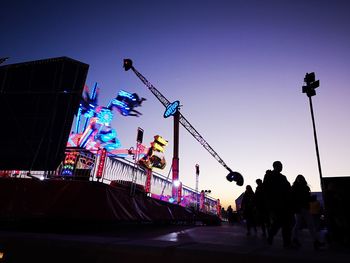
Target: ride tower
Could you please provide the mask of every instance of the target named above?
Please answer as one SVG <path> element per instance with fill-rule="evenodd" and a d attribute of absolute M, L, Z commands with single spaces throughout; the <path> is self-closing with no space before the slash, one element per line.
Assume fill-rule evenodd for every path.
<path fill-rule="evenodd" d="M 244 183 L 244 178 L 239 172 L 235 172 L 230 169 L 223 160 L 209 144 L 190 123 L 179 111 L 180 104 L 178 100 L 177 100 L 172 103 L 157 89 L 139 72 L 134 68 L 132 59 L 124 59 L 123 64 L 125 71 L 129 71 L 131 69 L 135 74 L 153 94 L 166 108 L 164 115 L 165 119 L 170 116 L 174 116 L 174 144 L 172 166 L 172 174 L 173 186 L 172 193 L 175 198 L 179 201 L 179 196 L 181 184 L 179 180 L 179 124 L 181 123 L 184 128 L 212 155 L 215 159 L 229 171 L 229 174 L 225 177 L 229 182 L 235 181 L 238 186 L 242 186 Z"/>

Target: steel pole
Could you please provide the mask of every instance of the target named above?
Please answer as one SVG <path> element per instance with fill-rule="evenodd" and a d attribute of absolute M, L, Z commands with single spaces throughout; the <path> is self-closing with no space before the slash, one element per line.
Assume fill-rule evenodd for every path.
<path fill-rule="evenodd" d="M 312 100 L 311 96 L 309 96 L 309 101 L 311 114 L 313 127 L 314 138 L 316 151 L 318 166 L 320 180 L 321 190 L 323 191 L 322 173 L 320 157 L 318 145 L 317 135 L 316 130 L 315 120 L 314 116 Z"/>
<path fill-rule="evenodd" d="M 179 124 L 180 114 L 178 110 L 174 115 L 174 135 L 173 133 L 174 139 L 173 151 L 172 170 L 172 194 L 176 201 L 177 200 L 178 190 L 177 192 L 178 187 L 175 186 L 174 183 L 177 180 L 179 180 Z"/>

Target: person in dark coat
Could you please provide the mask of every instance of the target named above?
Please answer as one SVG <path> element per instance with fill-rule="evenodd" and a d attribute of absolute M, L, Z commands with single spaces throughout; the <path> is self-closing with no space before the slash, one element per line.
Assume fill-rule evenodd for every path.
<path fill-rule="evenodd" d="M 312 237 L 314 241 L 314 247 L 316 250 L 320 248 L 324 244 L 319 241 L 318 234 L 315 228 L 314 222 L 310 212 L 311 191 L 303 175 L 299 174 L 296 178 L 292 186 L 292 194 L 295 216 L 295 224 L 293 230 L 293 244 L 298 247 L 302 246 L 299 241 L 299 232 L 302 227 L 303 223 L 306 222 L 307 226 Z"/>
<path fill-rule="evenodd" d="M 255 195 L 250 185 L 246 185 L 246 190 L 243 196 L 241 206 L 243 212 L 243 216 L 246 221 L 247 232 L 247 236 L 251 234 L 251 228 L 254 228 L 255 233 L 257 232 L 256 225 L 255 214 L 256 210 Z"/>
<path fill-rule="evenodd" d="M 264 190 L 263 185 L 263 183 L 261 179 L 257 179 L 256 181 L 257 185 L 255 192 L 256 207 L 257 217 L 257 223 L 260 224 L 263 236 L 266 236 L 266 232 L 270 225 L 269 220 L 268 212 L 267 210 Z"/>
<path fill-rule="evenodd" d="M 266 204 L 268 209 L 271 222 L 270 228 L 268 232 L 268 236 L 267 240 L 269 244 L 272 244 L 274 236 L 275 236 L 281 227 L 282 231 L 283 245 L 286 249 L 292 247 L 291 238 L 292 229 L 294 224 L 294 220 L 291 199 L 291 186 L 286 177 L 281 173 L 283 166 L 280 161 L 275 161 L 273 164 L 273 170 L 268 170 L 265 175 L 263 183 L 266 199 Z"/>

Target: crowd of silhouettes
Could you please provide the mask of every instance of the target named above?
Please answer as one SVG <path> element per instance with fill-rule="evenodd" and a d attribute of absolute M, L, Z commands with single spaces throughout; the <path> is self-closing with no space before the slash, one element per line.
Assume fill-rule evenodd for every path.
<path fill-rule="evenodd" d="M 260 178 L 256 180 L 257 185 L 255 193 L 250 185 L 246 185 L 246 190 L 243 195 L 241 206 L 241 211 L 246 223 L 247 231 L 247 235 L 251 235 L 253 229 L 257 235 L 257 225 L 261 226 L 262 235 L 267 237 L 268 244 L 272 244 L 277 233 L 281 229 L 284 248 L 299 248 L 301 244 L 299 236 L 300 229 L 306 224 L 313 239 L 313 245 L 316 250 L 320 249 L 325 244 L 319 241 L 318 231 L 312 212 L 314 209 L 314 217 L 320 216 L 319 202 L 316 203 L 315 196 L 311 196 L 311 191 L 303 175 L 299 174 L 292 185 L 288 181 L 286 177 L 282 174 L 283 166 L 280 161 L 274 161 L 272 170 L 267 170 L 262 181 Z M 310 204 L 314 206 L 312 211 Z"/>

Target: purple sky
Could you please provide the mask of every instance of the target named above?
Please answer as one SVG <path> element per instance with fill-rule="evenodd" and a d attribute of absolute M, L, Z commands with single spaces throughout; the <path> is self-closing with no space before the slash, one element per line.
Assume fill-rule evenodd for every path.
<path fill-rule="evenodd" d="M 116 116 L 112 125 L 117 129 L 123 148 L 134 147 L 137 127 L 145 129 L 144 142 L 148 144 L 156 134 L 162 135 L 169 143 L 166 153 L 169 165 L 172 157 L 172 119 L 163 119 L 164 108 L 132 72 L 124 72 L 122 65 L 123 58 L 134 59 L 134 66 L 171 101 L 179 100 L 183 106 L 181 112 L 233 170 L 241 172 L 245 178 L 245 184 L 251 184 L 255 190 L 255 179 L 263 177 L 265 170 L 270 169 L 274 160 L 281 160 L 284 165 L 284 172 L 291 184 L 299 173 L 303 174 L 314 191 L 320 190 L 320 186 L 308 99 L 301 91 L 305 73 L 314 71 L 321 84 L 313 100 L 323 172 L 324 176 L 350 175 L 350 94 L 348 80 L 350 73 L 350 2 L 332 0 L 286 1 L 213 1 L 186 0 L 166 1 L 62 1 L 8 1 L 1 6 L 0 27 L 0 57 L 9 56 L 7 63 L 13 63 L 59 56 L 68 56 L 90 65 L 87 82 L 91 88 L 96 81 L 101 86 L 100 102 L 103 106 L 122 89 L 135 92 L 148 99 L 140 109 L 143 114 L 140 118 Z M 227 172 L 185 129 L 181 128 L 180 139 L 180 178 L 185 185 L 195 187 L 195 163 L 200 165 L 200 189 L 211 189 L 213 197 L 220 198 L 224 206 L 231 204 L 245 188 L 226 181 Z M 167 175 L 170 164 L 162 173 Z"/>

